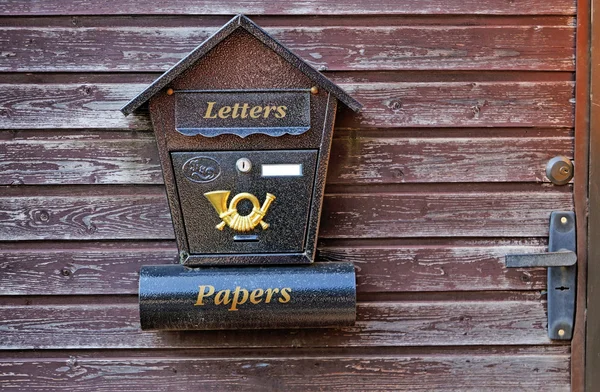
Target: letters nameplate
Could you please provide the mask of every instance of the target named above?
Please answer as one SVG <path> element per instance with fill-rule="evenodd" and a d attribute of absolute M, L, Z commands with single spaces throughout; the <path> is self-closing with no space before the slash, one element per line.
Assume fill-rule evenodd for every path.
<path fill-rule="evenodd" d="M 212 137 L 224 134 L 232 134 L 242 137 L 257 133 L 277 137 L 285 134 L 298 135 L 307 131 L 310 127 L 310 90 L 279 90 L 209 91 L 175 90 L 176 104 L 175 122 L 177 131 L 184 135 L 189 136 L 201 135 L 207 137 Z"/>

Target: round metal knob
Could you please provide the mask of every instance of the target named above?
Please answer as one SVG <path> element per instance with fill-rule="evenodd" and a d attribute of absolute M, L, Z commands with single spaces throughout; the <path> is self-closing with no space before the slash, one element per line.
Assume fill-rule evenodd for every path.
<path fill-rule="evenodd" d="M 548 163 L 546 167 L 546 174 L 552 183 L 556 185 L 564 185 L 570 182 L 573 177 L 574 173 L 573 163 L 566 157 L 562 156 L 558 156 L 551 159 Z"/>

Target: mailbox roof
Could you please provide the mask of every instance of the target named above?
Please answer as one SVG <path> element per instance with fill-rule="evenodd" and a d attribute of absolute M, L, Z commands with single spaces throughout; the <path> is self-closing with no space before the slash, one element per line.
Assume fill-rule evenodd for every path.
<path fill-rule="evenodd" d="M 318 85 L 331 93 L 340 101 L 354 111 L 359 111 L 363 106 L 339 87 L 303 60 L 290 51 L 244 15 L 238 15 L 229 22 L 195 49 L 189 54 L 168 70 L 139 94 L 121 108 L 122 113 L 129 115 L 145 103 L 153 96 L 211 50 L 232 33 L 239 28 L 243 28 L 264 44 L 296 67 Z"/>

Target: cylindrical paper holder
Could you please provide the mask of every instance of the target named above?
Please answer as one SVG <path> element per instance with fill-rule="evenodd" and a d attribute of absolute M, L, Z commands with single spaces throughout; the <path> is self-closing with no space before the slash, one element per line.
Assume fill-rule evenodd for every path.
<path fill-rule="evenodd" d="M 140 317 L 142 329 L 177 330 L 194 330 L 323 327 L 348 326 L 354 324 L 356 315 L 356 286 L 353 262 L 323 262 L 307 265 L 228 267 L 210 267 L 192 268 L 176 265 L 145 266 L 141 268 L 139 285 Z"/>

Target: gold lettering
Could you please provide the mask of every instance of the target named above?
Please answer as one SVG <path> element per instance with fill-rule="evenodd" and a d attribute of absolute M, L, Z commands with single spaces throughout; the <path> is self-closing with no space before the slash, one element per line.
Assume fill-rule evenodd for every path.
<path fill-rule="evenodd" d="M 214 302 L 215 302 L 215 305 L 226 305 L 230 303 L 231 302 L 230 295 L 231 291 L 229 290 L 221 290 L 216 294 Z"/>
<path fill-rule="evenodd" d="M 291 297 L 289 293 L 292 291 L 291 288 L 282 288 L 281 291 L 281 298 L 280 298 L 277 300 L 281 303 L 286 303 L 290 301 Z"/>
<path fill-rule="evenodd" d="M 231 116 L 233 118 L 238 118 L 239 116 L 239 115 L 238 111 L 240 107 L 239 103 L 235 103 L 233 107 L 233 112 Z"/>
<path fill-rule="evenodd" d="M 243 289 L 239 286 L 237 286 L 233 293 L 233 299 L 230 309 L 229 307 L 229 311 L 238 311 L 237 306 L 245 303 L 248 299 L 249 293 L 247 290 Z M 240 292 L 242 295 L 241 301 L 240 298 Z"/>
<path fill-rule="evenodd" d="M 250 117 L 255 119 L 260 117 L 260 115 L 263 110 L 264 109 L 260 106 L 254 106 L 250 111 Z"/>
<path fill-rule="evenodd" d="M 232 110 L 233 109 L 229 106 L 224 106 L 219 109 L 218 114 L 219 117 L 224 119 L 229 117 L 229 114 Z"/>
<path fill-rule="evenodd" d="M 271 112 L 271 111 L 275 111 L 277 107 L 275 106 L 265 106 L 263 109 L 263 116 L 264 118 L 268 118 Z"/>
<path fill-rule="evenodd" d="M 261 298 L 265 291 L 259 288 L 254 290 L 253 290 L 251 294 L 250 295 L 250 302 L 254 304 L 257 304 L 261 302 L 262 300 L 262 298 Z"/>
<path fill-rule="evenodd" d="M 208 106 L 207 107 L 206 114 L 205 112 L 204 118 L 217 118 L 216 114 L 211 116 L 211 114 L 212 110 L 216 102 L 207 102 Z"/>
<path fill-rule="evenodd" d="M 285 117 L 287 113 L 286 114 L 287 107 L 285 106 L 278 106 L 277 108 L 277 112 L 275 115 L 276 118 L 283 118 Z"/>
<path fill-rule="evenodd" d="M 279 119 L 284 118 L 287 114 L 288 107 L 283 105 L 279 106 L 274 106 L 268 105 L 264 106 L 257 105 L 252 107 L 247 103 L 236 103 L 232 106 L 224 106 L 218 107 L 216 102 L 207 102 L 207 106 L 206 111 L 203 117 L 207 119 L 214 119 L 219 118 L 223 119 L 232 117 L 234 119 L 240 118 L 245 119 L 249 117 L 254 119 L 274 117 Z"/>
<path fill-rule="evenodd" d="M 274 301 L 274 296 L 279 293 L 279 298 L 275 297 L 279 303 L 285 304 L 291 301 L 291 295 L 292 289 L 288 287 L 286 288 L 269 288 L 265 289 L 257 288 L 251 291 L 244 289 L 238 285 L 233 292 L 229 289 L 221 290 L 215 293 L 215 287 L 211 285 L 200 285 L 198 294 L 195 306 L 202 306 L 208 303 L 210 298 L 214 295 L 214 305 L 230 305 L 228 311 L 239 311 L 238 306 L 248 302 L 257 305 L 263 302 L 266 304 Z"/>
<path fill-rule="evenodd" d="M 207 286 L 201 285 L 203 286 L 199 286 L 199 291 L 197 301 L 194 306 L 200 306 L 205 305 L 203 301 L 205 297 L 209 297 L 213 295 L 215 290 L 214 286 L 208 285 Z M 205 290 L 208 289 L 208 291 Z"/>
<path fill-rule="evenodd" d="M 244 103 L 242 107 L 241 119 L 242 118 L 244 119 L 248 117 L 247 115 L 247 111 L 249 107 L 250 106 L 246 103 Z"/>
<path fill-rule="evenodd" d="M 273 295 L 274 294 L 279 292 L 279 289 L 277 288 L 272 289 L 268 288 L 270 289 L 266 289 L 266 293 L 267 295 L 265 301 L 265 303 L 270 303 L 271 300 Z"/>

